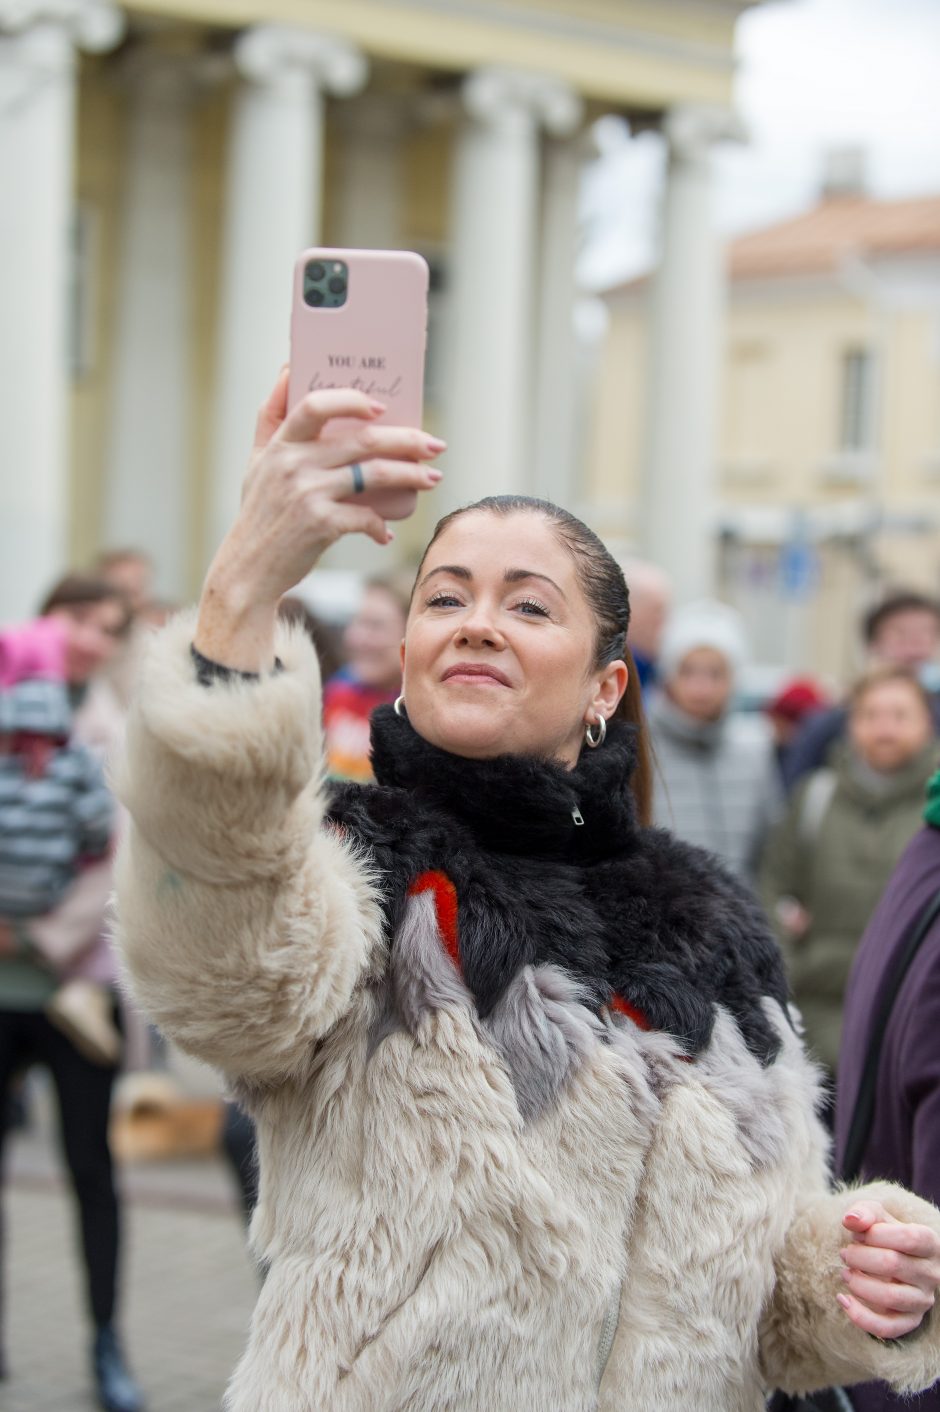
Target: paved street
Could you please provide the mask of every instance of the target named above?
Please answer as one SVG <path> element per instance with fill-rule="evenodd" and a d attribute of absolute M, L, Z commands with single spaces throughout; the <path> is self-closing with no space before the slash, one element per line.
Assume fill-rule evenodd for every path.
<path fill-rule="evenodd" d="M 244 1249 L 241 1221 L 235 1211 L 227 1173 L 215 1162 L 146 1167 L 125 1172 L 125 1292 L 123 1325 L 134 1368 L 148 1393 L 148 1412 L 217 1412 L 226 1378 L 240 1351 L 258 1283 Z M 96 1406 L 87 1375 L 87 1330 L 82 1310 L 78 1263 L 73 1255 L 72 1210 L 45 1134 L 11 1142 L 10 1180 L 5 1196 L 6 1234 L 7 1348 L 12 1378 L 0 1386 L 1 1412 L 91 1412 Z"/>

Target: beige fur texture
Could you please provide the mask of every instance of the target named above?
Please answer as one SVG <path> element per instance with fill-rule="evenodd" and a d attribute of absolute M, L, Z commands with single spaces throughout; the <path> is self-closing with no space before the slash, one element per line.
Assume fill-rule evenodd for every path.
<path fill-rule="evenodd" d="M 783 1015 L 771 1006 L 784 1051 L 768 1070 L 752 1059 L 730 1014 L 719 1013 L 711 1049 L 694 1064 L 684 1063 L 672 1040 L 590 1012 L 562 972 L 526 973 L 488 1030 L 444 952 L 428 900 L 416 899 L 389 951 L 369 870 L 348 843 L 321 828 L 319 707 L 316 662 L 304 641 L 286 634 L 277 648 L 286 670 L 257 683 L 197 686 L 188 652 L 192 622 L 182 618 L 152 644 L 120 786 L 135 823 L 119 865 L 119 931 L 131 983 L 142 1006 L 184 1047 L 215 1064 L 236 1084 L 258 1123 L 262 1181 L 251 1241 L 270 1266 L 245 1351 L 227 1392 L 226 1412 L 762 1412 L 765 1388 L 886 1377 L 902 1388 L 922 1387 L 940 1373 L 940 1340 L 934 1328 L 890 1348 L 855 1331 L 835 1302 L 841 1216 L 850 1198 L 826 1193 L 826 1142 L 813 1111 L 817 1078 Z M 938 1213 L 904 1192 L 872 1189 L 898 1215 L 940 1223 Z M 537 1054 L 550 1058 L 552 1083 L 539 1082 Z"/>
<path fill-rule="evenodd" d="M 134 820 L 116 866 L 119 929 L 125 963 L 140 1005 L 179 1045 L 230 1074 L 273 1083 L 308 1065 L 314 1043 L 347 1010 L 354 989 L 382 944 L 380 912 L 367 871 L 345 843 L 321 828 L 319 673 L 314 651 L 300 630 L 283 633 L 277 649 L 286 670 L 261 683 L 221 683 L 206 689 L 197 683 L 188 651 L 194 623 L 187 614 L 154 639 L 146 658 L 116 788 Z"/>

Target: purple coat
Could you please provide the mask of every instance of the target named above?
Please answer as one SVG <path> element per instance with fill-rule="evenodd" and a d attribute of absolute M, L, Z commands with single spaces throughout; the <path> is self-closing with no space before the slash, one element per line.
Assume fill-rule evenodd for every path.
<path fill-rule="evenodd" d="M 897 997 L 887 1029 L 878 1074 L 872 1128 L 863 1159 L 861 1176 L 866 1180 L 891 1178 L 940 1206 L 940 918 L 926 936 Z M 940 887 L 940 830 L 926 826 L 909 843 L 860 944 L 846 994 L 836 1116 L 836 1165 L 840 1168 L 881 992 L 914 921 Z M 907 1400 L 893 1395 L 885 1384 L 868 1384 L 850 1391 L 859 1412 L 940 1412 L 940 1386 Z"/>

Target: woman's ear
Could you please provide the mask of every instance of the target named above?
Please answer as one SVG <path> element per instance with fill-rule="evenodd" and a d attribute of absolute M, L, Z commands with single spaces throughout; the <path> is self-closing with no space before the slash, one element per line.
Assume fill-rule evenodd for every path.
<path fill-rule="evenodd" d="M 629 679 L 629 671 L 624 661 L 619 659 L 604 667 L 598 679 L 591 705 L 594 721 L 599 715 L 610 720 L 626 690 Z"/>

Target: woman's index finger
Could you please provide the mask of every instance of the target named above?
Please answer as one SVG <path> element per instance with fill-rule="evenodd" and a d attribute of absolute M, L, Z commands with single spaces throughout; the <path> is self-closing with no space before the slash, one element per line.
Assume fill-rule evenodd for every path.
<path fill-rule="evenodd" d="M 317 439 L 328 421 L 339 417 L 353 417 L 369 421 L 386 410 L 385 405 L 357 390 L 350 388 L 335 388 L 309 393 L 290 410 L 278 433 L 283 441 L 298 442 L 309 442 Z"/>

